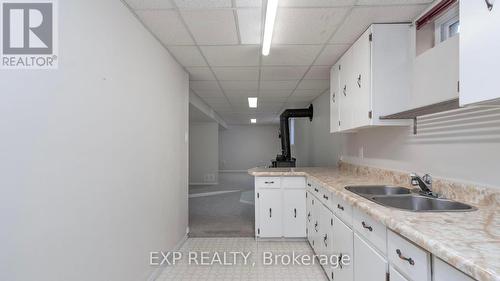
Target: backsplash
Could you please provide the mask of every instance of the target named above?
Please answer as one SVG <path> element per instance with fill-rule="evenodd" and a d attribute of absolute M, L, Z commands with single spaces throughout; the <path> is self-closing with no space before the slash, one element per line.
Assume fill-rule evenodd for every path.
<path fill-rule="evenodd" d="M 471 184 L 467 184 L 446 180 L 434 178 L 433 181 L 433 191 L 443 195 L 444 197 L 477 205 L 497 207 L 500 206 L 500 190 Z M 356 165 L 341 161 L 339 161 L 339 169 L 343 172 L 349 173 L 355 175 L 374 177 L 390 184 L 405 186 L 410 188 L 410 178 L 408 173 L 372 167 Z"/>

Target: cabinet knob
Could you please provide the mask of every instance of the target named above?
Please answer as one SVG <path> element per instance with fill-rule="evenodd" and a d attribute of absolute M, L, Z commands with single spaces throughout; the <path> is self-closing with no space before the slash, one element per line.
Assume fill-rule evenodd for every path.
<path fill-rule="evenodd" d="M 487 7 L 489 11 L 492 11 L 494 4 L 495 0 L 485 0 Z"/>
<path fill-rule="evenodd" d="M 373 230 L 374 229 L 370 226 L 368 226 L 363 220 L 362 224 L 363 228 L 364 228 L 370 231 L 371 233 Z"/>
<path fill-rule="evenodd" d="M 413 266 L 415 263 L 413 259 L 412 258 L 408 258 L 402 255 L 402 253 L 400 249 L 397 249 L 396 252 L 400 259 L 407 261 L 409 264 Z"/>

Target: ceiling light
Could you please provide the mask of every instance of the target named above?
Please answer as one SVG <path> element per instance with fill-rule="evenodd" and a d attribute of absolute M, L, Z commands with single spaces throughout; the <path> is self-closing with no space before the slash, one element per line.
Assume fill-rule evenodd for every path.
<path fill-rule="evenodd" d="M 249 107 L 252 108 L 257 108 L 257 99 L 259 98 L 255 97 L 249 97 L 248 99 Z"/>
<path fill-rule="evenodd" d="M 271 44 L 274 26 L 276 15 L 278 4 L 278 0 L 268 0 L 267 3 L 266 13 L 265 24 L 264 34 L 262 50 L 262 54 L 265 56 L 269 55 Z"/>
<path fill-rule="evenodd" d="M 253 124 L 257 123 L 257 119 L 250 119 L 250 122 Z"/>

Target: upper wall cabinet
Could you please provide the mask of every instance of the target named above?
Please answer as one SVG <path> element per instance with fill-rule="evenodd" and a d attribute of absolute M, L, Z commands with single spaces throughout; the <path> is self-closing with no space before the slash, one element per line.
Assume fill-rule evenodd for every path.
<path fill-rule="evenodd" d="M 500 1 L 489 0 L 485 1 L 466 1 L 460 1 L 460 105 L 463 106 L 473 104 L 484 103 L 495 100 L 497 103 L 500 96 L 500 91 L 496 83 L 500 80 Z"/>
<path fill-rule="evenodd" d="M 406 109 L 409 102 L 411 83 L 410 84 L 412 62 L 410 52 L 410 24 L 372 24 L 341 58 L 331 71 L 331 94 L 330 98 L 331 112 L 331 132 L 348 132 L 371 126 L 394 126 L 408 125 L 407 121 L 391 120 L 380 120 L 379 117 Z"/>

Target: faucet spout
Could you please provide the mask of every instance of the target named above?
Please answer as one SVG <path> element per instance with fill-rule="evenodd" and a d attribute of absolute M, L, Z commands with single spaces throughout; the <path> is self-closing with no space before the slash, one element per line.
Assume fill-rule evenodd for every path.
<path fill-rule="evenodd" d="M 427 195 L 433 195 L 432 188 L 432 178 L 429 174 L 425 174 L 422 178 L 415 173 L 411 173 L 410 176 L 411 180 L 411 184 L 414 186 L 418 186 L 421 190 L 421 192 Z"/>

